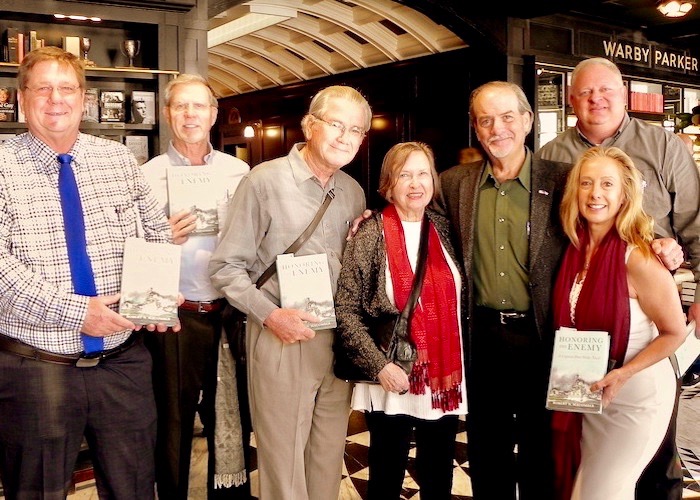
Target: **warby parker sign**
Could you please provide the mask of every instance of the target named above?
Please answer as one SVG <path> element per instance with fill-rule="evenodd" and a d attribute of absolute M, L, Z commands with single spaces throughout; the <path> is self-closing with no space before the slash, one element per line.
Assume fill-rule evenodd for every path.
<path fill-rule="evenodd" d="M 699 59 L 695 57 L 688 51 L 673 50 L 646 43 L 639 43 L 622 39 L 612 39 L 608 36 L 585 32 L 581 32 L 579 37 L 580 43 L 580 52 L 584 55 L 605 57 L 613 60 L 617 63 L 624 63 L 672 72 L 697 74 L 700 68 Z"/>

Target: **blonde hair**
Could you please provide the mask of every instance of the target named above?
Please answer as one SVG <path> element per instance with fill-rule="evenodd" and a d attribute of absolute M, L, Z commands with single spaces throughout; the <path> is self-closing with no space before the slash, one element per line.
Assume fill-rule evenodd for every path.
<path fill-rule="evenodd" d="M 330 99 L 335 98 L 342 98 L 360 106 L 365 114 L 364 131 L 366 132 L 370 129 L 372 114 L 369 104 L 365 97 L 358 91 L 352 87 L 335 85 L 327 87 L 319 91 L 312 99 L 308 112 L 302 119 L 301 124 L 304 135 L 307 140 L 310 136 L 310 128 L 314 120 L 325 115 L 328 110 Z"/>
<path fill-rule="evenodd" d="M 31 72 L 37 64 L 47 61 L 56 61 L 60 66 L 72 68 L 76 75 L 80 89 L 86 88 L 86 81 L 84 64 L 78 57 L 71 53 L 57 47 L 50 46 L 36 49 L 30 52 L 25 56 L 20 65 L 18 71 L 18 86 L 21 91 L 25 89 Z"/>
<path fill-rule="evenodd" d="M 615 219 L 615 226 L 621 239 L 629 245 L 636 245 L 646 257 L 652 257 L 651 243 L 654 239 L 653 220 L 642 208 L 643 191 L 641 174 L 635 167 L 630 157 L 617 147 L 591 147 L 581 155 L 569 174 L 566 184 L 560 208 L 560 215 L 564 232 L 575 246 L 579 248 L 580 242 L 577 235 L 577 229 L 585 225 L 585 221 L 580 214 L 578 202 L 578 191 L 582 167 L 589 161 L 601 158 L 607 158 L 613 160 L 618 168 L 622 182 L 623 203 Z"/>
<path fill-rule="evenodd" d="M 398 183 L 398 175 L 405 164 L 411 153 L 418 151 L 423 152 L 426 156 L 428 160 L 433 184 L 433 195 L 432 200 L 436 199 L 440 193 L 440 186 L 439 177 L 435 167 L 434 155 L 430 146 L 422 142 L 403 142 L 395 145 L 388 151 L 384 157 L 380 173 L 378 193 L 388 202 L 393 203 L 393 201 L 389 195 L 390 190 Z"/>

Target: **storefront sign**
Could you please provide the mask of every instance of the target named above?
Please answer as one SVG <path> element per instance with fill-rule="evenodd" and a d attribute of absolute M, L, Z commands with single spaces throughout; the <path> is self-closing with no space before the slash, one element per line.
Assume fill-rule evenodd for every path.
<path fill-rule="evenodd" d="M 605 57 L 617 63 L 623 63 L 655 69 L 683 73 L 699 73 L 699 59 L 695 57 L 688 51 L 681 51 L 669 49 L 647 43 L 640 43 L 622 39 L 613 39 L 606 35 L 588 32 L 579 32 L 580 49 L 581 55 Z"/>

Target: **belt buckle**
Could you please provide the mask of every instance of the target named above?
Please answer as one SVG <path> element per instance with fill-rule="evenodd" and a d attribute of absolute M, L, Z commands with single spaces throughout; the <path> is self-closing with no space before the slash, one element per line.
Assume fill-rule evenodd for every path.
<path fill-rule="evenodd" d="M 507 325 L 507 320 L 516 319 L 520 319 L 525 317 L 525 314 L 516 312 L 509 312 L 499 311 L 500 321 L 501 325 Z"/>
<path fill-rule="evenodd" d="M 89 368 L 97 366 L 100 362 L 101 358 L 101 353 L 98 353 L 91 355 L 84 353 L 83 352 L 76 362 L 76 367 L 81 368 Z"/>
<path fill-rule="evenodd" d="M 211 306 L 212 302 L 213 301 L 198 301 L 197 304 L 197 312 L 201 314 L 201 313 L 205 313 L 209 312 L 206 308 L 207 306 Z"/>

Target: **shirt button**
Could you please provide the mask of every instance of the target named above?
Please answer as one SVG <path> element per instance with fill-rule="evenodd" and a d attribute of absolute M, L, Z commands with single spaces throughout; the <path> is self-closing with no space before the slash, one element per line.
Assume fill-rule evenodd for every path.
<path fill-rule="evenodd" d="M 499 248 L 499 250 L 503 250 L 505 249 L 504 245 L 500 245 Z"/>
<path fill-rule="evenodd" d="M 501 277 L 505 276 L 505 273 L 503 272 L 499 272 L 499 276 Z"/>
<path fill-rule="evenodd" d="M 503 190 L 501 190 L 499 194 L 502 196 L 505 196 L 506 194 L 507 193 Z"/>
<path fill-rule="evenodd" d="M 506 299 L 501 299 L 501 304 L 506 304 L 507 300 L 506 302 Z"/>
<path fill-rule="evenodd" d="M 499 217 L 498 222 L 501 223 L 505 222 L 505 218 L 500 218 Z"/>

